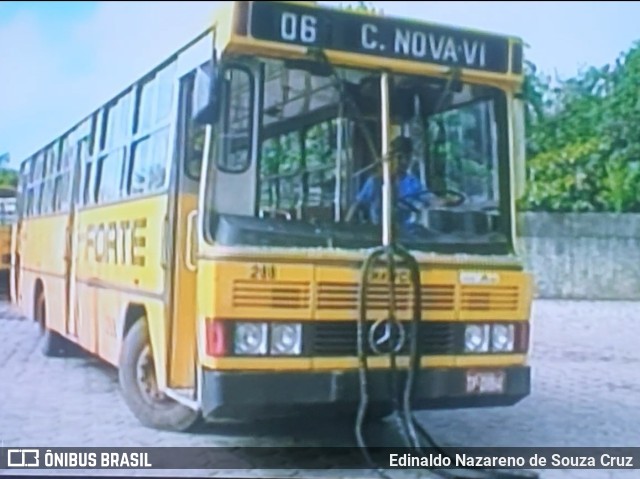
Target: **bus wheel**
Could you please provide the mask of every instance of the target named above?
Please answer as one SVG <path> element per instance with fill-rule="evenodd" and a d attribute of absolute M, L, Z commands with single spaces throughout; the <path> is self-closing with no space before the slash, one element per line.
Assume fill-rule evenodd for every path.
<path fill-rule="evenodd" d="M 46 305 L 44 292 L 40 292 L 36 301 L 35 314 L 35 318 L 39 325 L 43 336 L 42 351 L 45 356 L 50 357 L 64 357 L 68 356 L 67 343 L 66 339 L 59 334 L 47 328 L 46 321 Z"/>
<path fill-rule="evenodd" d="M 185 431 L 192 427 L 199 419 L 199 413 L 164 395 L 158 388 L 148 332 L 145 321 L 139 320 L 131 328 L 126 335 L 123 342 L 119 365 L 119 380 L 125 401 L 138 420 L 147 427 L 163 430 L 174 431 Z"/>

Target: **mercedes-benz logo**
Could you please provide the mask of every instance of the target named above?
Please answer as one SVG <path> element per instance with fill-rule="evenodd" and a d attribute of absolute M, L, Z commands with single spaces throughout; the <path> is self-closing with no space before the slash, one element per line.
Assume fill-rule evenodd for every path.
<path fill-rule="evenodd" d="M 388 319 L 380 319 L 373 324 L 369 331 L 369 345 L 374 353 L 380 355 L 399 352 L 404 345 L 406 338 L 405 330 L 400 321 Z"/>

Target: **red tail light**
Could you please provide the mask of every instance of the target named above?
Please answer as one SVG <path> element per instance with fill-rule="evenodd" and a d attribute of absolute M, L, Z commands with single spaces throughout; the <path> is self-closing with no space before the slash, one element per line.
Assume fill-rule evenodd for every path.
<path fill-rule="evenodd" d="M 224 322 L 210 318 L 206 318 L 205 329 L 206 327 L 206 343 L 205 347 L 207 355 L 213 357 L 220 357 L 225 355 L 227 347 L 225 333 Z"/>
<path fill-rule="evenodd" d="M 529 348 L 529 322 L 518 322 L 516 327 L 515 350 L 522 352 L 527 352 Z"/>

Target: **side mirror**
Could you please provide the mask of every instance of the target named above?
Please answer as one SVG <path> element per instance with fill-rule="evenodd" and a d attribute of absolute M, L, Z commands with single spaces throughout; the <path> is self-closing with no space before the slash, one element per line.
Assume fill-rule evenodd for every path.
<path fill-rule="evenodd" d="M 219 114 L 219 87 L 218 72 L 212 61 L 209 61 L 197 69 L 195 78 L 192 103 L 193 107 L 193 118 L 198 124 L 211 125 L 217 122 Z"/>

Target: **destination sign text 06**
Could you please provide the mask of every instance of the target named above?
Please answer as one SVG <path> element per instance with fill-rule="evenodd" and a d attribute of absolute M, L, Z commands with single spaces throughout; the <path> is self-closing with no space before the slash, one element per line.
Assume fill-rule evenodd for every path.
<path fill-rule="evenodd" d="M 507 73 L 508 67 L 509 43 L 508 38 L 447 27 L 425 24 L 404 20 L 358 14 L 332 9 L 322 9 L 290 3 L 270 2 L 251 2 L 250 35 L 256 39 L 331 50 L 371 55 L 500 73 Z"/>

